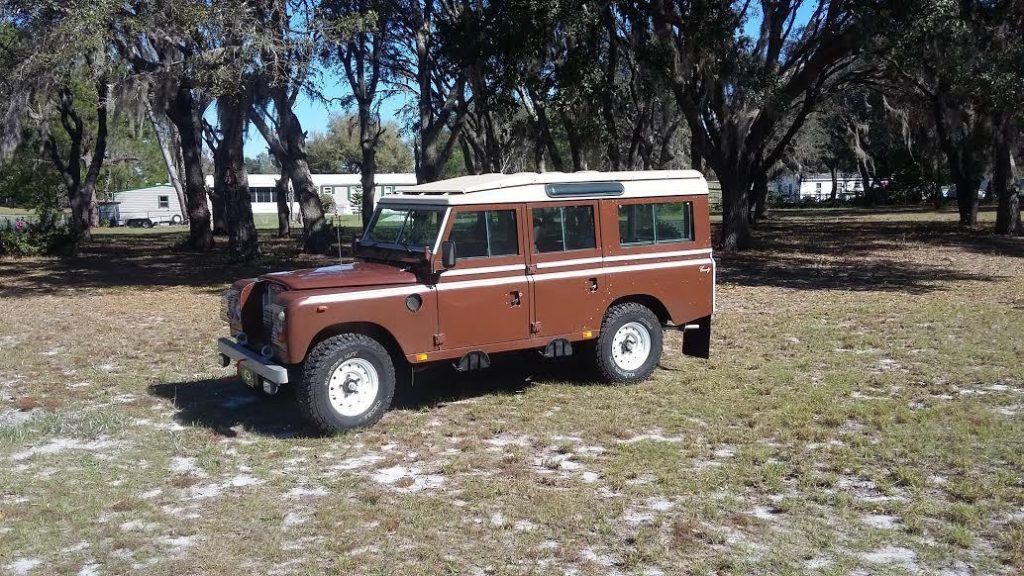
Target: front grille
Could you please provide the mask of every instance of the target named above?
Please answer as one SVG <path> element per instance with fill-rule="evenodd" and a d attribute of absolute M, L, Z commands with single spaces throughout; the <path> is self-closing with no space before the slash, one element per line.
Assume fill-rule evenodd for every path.
<path fill-rule="evenodd" d="M 278 307 L 274 306 L 274 301 L 277 295 L 285 290 L 283 286 L 275 283 L 268 283 L 263 293 L 262 304 L 262 318 L 264 333 L 270 335 L 272 332 L 274 320 Z"/>
<path fill-rule="evenodd" d="M 240 322 L 239 300 L 240 296 L 239 291 L 233 288 L 229 288 L 223 293 L 221 301 L 221 318 L 226 322 L 230 324 Z"/>

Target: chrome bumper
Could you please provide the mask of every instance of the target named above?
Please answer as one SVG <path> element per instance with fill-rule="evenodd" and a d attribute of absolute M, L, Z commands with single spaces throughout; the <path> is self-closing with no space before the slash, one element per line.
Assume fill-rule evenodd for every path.
<path fill-rule="evenodd" d="M 264 379 L 275 384 L 284 384 L 289 382 L 288 368 L 269 361 L 254 351 L 227 337 L 218 338 L 217 346 L 221 356 L 221 365 L 226 367 L 233 360 L 245 365 L 244 367 L 254 372 Z"/>

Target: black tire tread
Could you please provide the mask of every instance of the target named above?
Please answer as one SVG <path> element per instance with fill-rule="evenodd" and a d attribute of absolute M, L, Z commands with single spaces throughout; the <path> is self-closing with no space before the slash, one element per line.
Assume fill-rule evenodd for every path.
<path fill-rule="evenodd" d="M 317 373 L 325 363 L 331 363 L 335 357 L 346 349 L 358 345 L 374 349 L 383 356 L 390 359 L 390 354 L 378 341 L 364 334 L 352 333 L 344 333 L 323 340 L 312 349 L 302 367 L 302 380 L 295 388 L 295 395 L 300 412 L 310 423 L 323 432 L 332 432 L 337 431 L 329 416 L 318 405 L 315 397 L 318 388 Z M 395 386 L 384 386 L 384 409 L 371 414 L 369 419 L 363 422 L 361 426 L 369 426 L 378 421 L 391 404 Z M 395 371 L 393 361 L 388 361 L 384 367 L 385 373 L 380 375 L 382 386 L 385 381 L 395 382 Z"/>
<path fill-rule="evenodd" d="M 605 340 L 614 336 L 609 327 L 614 324 L 621 317 L 627 315 L 637 315 L 646 317 L 652 325 L 660 328 L 661 324 L 656 315 L 648 307 L 636 302 L 625 302 L 616 305 L 609 309 L 604 317 L 598 339 L 587 350 L 591 366 L 599 379 L 605 382 L 623 383 L 628 384 L 638 382 L 650 377 L 650 371 L 640 374 L 632 378 L 622 378 L 616 371 L 612 359 L 603 354 L 602 344 Z M 657 351 L 660 357 L 661 347 L 657 350 L 652 350 L 652 355 Z M 658 365 L 656 360 L 654 366 Z"/>

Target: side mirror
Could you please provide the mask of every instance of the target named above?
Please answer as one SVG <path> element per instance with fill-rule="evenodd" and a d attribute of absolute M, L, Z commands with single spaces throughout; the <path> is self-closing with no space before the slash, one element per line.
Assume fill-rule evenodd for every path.
<path fill-rule="evenodd" d="M 442 266 L 446 269 L 455 267 L 457 260 L 456 245 L 455 241 L 447 240 L 442 242 L 441 248 L 442 258 Z"/>

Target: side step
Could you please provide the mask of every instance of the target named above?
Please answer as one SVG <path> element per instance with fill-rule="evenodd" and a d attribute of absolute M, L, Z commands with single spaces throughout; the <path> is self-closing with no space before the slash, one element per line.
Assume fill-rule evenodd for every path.
<path fill-rule="evenodd" d="M 485 352 L 479 351 L 473 351 L 464 355 L 454 366 L 457 371 L 461 372 L 465 372 L 485 369 L 489 367 L 491 363 L 489 357 Z"/>
<path fill-rule="evenodd" d="M 543 357 L 548 359 L 565 357 L 573 355 L 573 348 L 571 343 L 565 339 L 556 339 L 547 344 L 547 346 L 540 352 Z"/>

